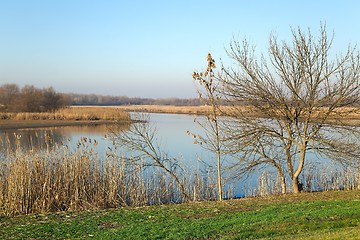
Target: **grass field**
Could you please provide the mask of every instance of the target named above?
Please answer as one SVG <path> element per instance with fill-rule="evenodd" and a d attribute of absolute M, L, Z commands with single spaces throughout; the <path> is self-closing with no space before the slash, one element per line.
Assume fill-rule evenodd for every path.
<path fill-rule="evenodd" d="M 340 191 L 314 193 L 303 193 L 296 195 L 273 196 L 264 198 L 251 198 L 228 200 L 220 202 L 194 202 L 186 204 L 161 205 L 137 208 L 123 208 L 108 210 L 102 210 L 29 215 L 14 217 L 0 217 L 0 235 L 4 239 L 152 239 L 360 239 L 360 190 Z"/>

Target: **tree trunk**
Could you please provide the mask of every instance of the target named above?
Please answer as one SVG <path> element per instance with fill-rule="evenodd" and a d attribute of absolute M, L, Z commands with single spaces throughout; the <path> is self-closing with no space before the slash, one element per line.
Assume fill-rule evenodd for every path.
<path fill-rule="evenodd" d="M 286 183 L 286 179 L 283 172 L 282 168 L 278 164 L 274 163 L 275 167 L 276 168 L 280 179 L 281 189 L 281 193 L 284 194 L 285 194 L 287 190 Z"/>
<path fill-rule="evenodd" d="M 299 187 L 299 182 L 298 177 L 293 177 L 292 182 L 293 193 L 298 193 L 300 192 Z"/>
<path fill-rule="evenodd" d="M 217 154 L 217 171 L 218 193 L 218 200 L 221 201 L 222 201 L 223 197 L 222 183 L 221 170 L 221 158 L 220 151 L 218 151 Z"/>
<path fill-rule="evenodd" d="M 303 189 L 303 187 L 301 183 L 299 183 L 299 176 L 301 173 L 303 169 L 305 161 L 306 149 L 306 144 L 304 147 L 300 149 L 300 155 L 299 164 L 296 171 L 292 177 L 292 183 L 293 191 L 294 193 L 298 193 L 302 191 Z"/>
<path fill-rule="evenodd" d="M 285 194 L 287 190 L 286 187 L 286 181 L 284 176 L 280 176 L 281 182 L 281 193 L 284 194 Z"/>

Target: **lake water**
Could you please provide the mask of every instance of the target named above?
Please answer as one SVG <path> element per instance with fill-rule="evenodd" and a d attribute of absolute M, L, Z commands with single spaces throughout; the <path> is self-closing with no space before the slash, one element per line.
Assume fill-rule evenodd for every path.
<path fill-rule="evenodd" d="M 100 154 L 104 153 L 105 148 L 109 145 L 110 139 L 106 137 L 110 132 L 125 130 L 130 127 L 126 125 L 98 125 L 94 126 L 71 126 L 40 128 L 35 128 L 11 130 L 5 130 L 0 133 L 0 145 L 2 149 L 15 148 L 18 143 L 24 149 L 32 148 L 43 149 L 56 144 L 61 145 L 65 144 L 74 149 L 79 141 L 83 138 L 91 139 L 95 140 L 99 143 L 96 147 Z M 209 153 L 193 143 L 193 138 L 186 131 L 198 134 L 202 132 L 201 126 L 194 122 L 194 116 L 181 114 L 145 114 L 149 117 L 151 126 L 156 129 L 156 141 L 162 150 L 172 156 L 183 160 L 189 163 L 196 162 L 197 159 L 205 159 L 209 157 Z"/>
<path fill-rule="evenodd" d="M 180 114 L 156 114 L 148 114 L 152 127 L 156 128 L 156 142 L 162 151 L 178 159 L 182 165 L 189 168 L 189 172 L 193 169 L 199 169 L 206 171 L 212 168 L 209 166 L 216 166 L 215 156 L 198 145 L 193 143 L 193 138 L 187 132 L 203 135 L 203 129 L 195 120 L 204 121 L 205 117 Z M 78 143 L 84 137 L 88 139 L 96 140 L 98 143 L 95 148 L 100 156 L 105 156 L 108 147 L 111 146 L 111 139 L 107 137 L 110 131 L 125 131 L 130 127 L 127 125 L 114 126 L 104 125 L 98 125 L 96 126 L 78 126 L 58 127 L 34 129 L 7 130 L 0 132 L 0 145 L 3 152 L 10 148 L 14 148 L 19 145 L 24 148 L 31 148 L 31 150 L 52 148 L 55 145 L 66 145 L 71 149 L 75 150 Z M 228 176 L 224 175 L 226 179 L 225 184 L 226 189 L 231 188 L 233 192 L 233 196 L 239 197 L 249 194 L 246 189 L 254 189 L 258 184 L 259 174 L 255 173 L 244 179 L 235 179 L 229 180 Z M 206 162 L 205 166 L 201 161 Z M 134 112 L 133 117 L 137 116 Z"/>
<path fill-rule="evenodd" d="M 196 116 L 181 114 L 162 114 L 152 113 L 147 115 L 153 128 L 156 128 L 156 142 L 162 151 L 179 160 L 182 165 L 189 168 L 189 172 L 193 169 L 199 169 L 206 171 L 211 168 L 211 165 L 215 166 L 215 156 L 202 148 L 193 142 L 193 137 L 187 133 L 201 134 L 204 131 L 198 123 L 194 121 L 195 118 L 200 121 L 204 120 L 204 116 Z M 12 148 L 16 148 L 18 144 L 25 149 L 30 149 L 34 150 L 51 148 L 55 145 L 67 145 L 70 149 L 75 150 L 78 142 L 83 138 L 95 140 L 99 143 L 95 148 L 100 156 L 104 156 L 109 146 L 112 147 L 111 139 L 107 137 L 110 131 L 114 131 L 115 126 L 109 125 L 98 125 L 96 126 L 71 126 L 31 129 L 5 130 L 0 133 L 0 145 L 2 150 Z M 236 196 L 243 196 L 243 185 L 233 181 L 226 185 L 234 188 Z M 121 126 L 116 126 L 115 131 L 125 130 L 130 127 L 127 125 Z M 133 117 L 139 116 L 138 113 L 132 113 Z M 205 162 L 206 166 L 200 162 Z"/>

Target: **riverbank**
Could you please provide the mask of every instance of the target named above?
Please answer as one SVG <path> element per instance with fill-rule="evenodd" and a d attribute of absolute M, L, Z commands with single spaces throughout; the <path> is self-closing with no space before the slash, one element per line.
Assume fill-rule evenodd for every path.
<path fill-rule="evenodd" d="M 54 120 L 0 120 L 0 130 L 20 129 L 29 128 L 38 128 L 53 127 L 74 126 L 91 126 L 103 124 L 127 124 L 130 122 L 126 121 L 122 122 L 123 121 L 105 120 L 97 120 L 89 121 L 91 120 L 83 121 L 68 121 L 62 120 L 64 121 Z"/>
<path fill-rule="evenodd" d="M 215 201 L 193 202 L 181 204 L 174 204 L 132 208 L 128 207 L 108 210 L 61 212 L 49 214 L 35 214 L 11 217 L 0 216 L 0 235 L 5 239 L 62 239 L 66 238 L 87 239 L 205 239 L 354 239 L 360 239 L 360 189 L 350 191 L 339 191 L 291 194 L 276 196 L 226 200 L 221 202 Z"/>
<path fill-rule="evenodd" d="M 108 124 L 131 123 L 130 114 L 115 107 L 110 108 L 106 107 L 68 107 L 63 109 L 60 109 L 54 112 L 28 113 L 0 113 L 0 130 L 10 129 L 33 128 L 65 126 L 97 125 L 100 124 Z"/>
<path fill-rule="evenodd" d="M 0 130 L 9 129 L 32 128 L 63 126 L 95 125 L 98 124 L 110 124 L 122 122 L 127 123 L 131 122 L 129 112 L 161 113 L 172 114 L 205 115 L 211 111 L 210 106 L 179 106 L 157 105 L 127 105 L 125 106 L 74 106 L 59 110 L 54 113 L 0 113 Z M 360 110 L 358 109 L 345 117 L 337 116 L 329 119 L 328 123 L 337 124 L 343 124 L 355 126 L 360 125 Z M 253 111 L 247 107 L 243 106 L 242 109 L 242 113 L 250 117 L 263 117 L 262 115 Z M 231 111 L 231 107 L 223 106 L 222 111 L 226 113 Z"/>
<path fill-rule="evenodd" d="M 204 115 L 208 114 L 211 110 L 211 106 L 181 106 L 159 105 L 128 105 L 124 106 L 116 106 L 120 109 L 127 112 L 136 112 L 155 113 L 178 114 L 200 115 Z M 360 108 L 342 108 L 337 111 L 337 115 L 335 115 L 329 118 L 328 123 L 333 124 L 344 124 L 353 126 L 360 125 Z M 237 107 L 245 116 L 252 117 L 266 117 L 258 112 L 251 110 L 248 106 Z M 231 113 L 232 108 L 228 106 L 222 106 L 221 111 L 226 114 Z M 350 114 L 343 114 L 347 112 Z"/>
<path fill-rule="evenodd" d="M 118 106 L 118 108 L 124 111 L 129 112 L 138 112 L 155 113 L 159 113 L 178 114 L 201 115 L 207 114 L 211 110 L 209 106 L 182 106 L 160 105 L 127 105 L 125 106 Z"/>

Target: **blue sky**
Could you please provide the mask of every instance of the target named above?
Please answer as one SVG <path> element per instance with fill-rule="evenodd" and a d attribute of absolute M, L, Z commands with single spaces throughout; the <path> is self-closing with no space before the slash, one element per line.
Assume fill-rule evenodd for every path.
<path fill-rule="evenodd" d="M 276 32 L 280 39 L 290 39 L 290 27 L 310 28 L 316 34 L 321 22 L 326 22 L 328 32 L 336 32 L 333 49 L 339 52 L 344 51 L 349 43 L 360 44 L 360 0 L 349 1 L 315 0 L 292 1 L 280 0 L 274 1 L 210 0 L 206 1 L 198 0 L 130 0 L 126 1 L 96 0 L 0 0 L 0 84 L 13 83 L 23 86 L 27 84 L 41 88 L 53 86 L 58 92 L 90 93 L 136 97 L 148 97 L 157 98 L 178 97 L 182 98 L 196 97 L 196 90 L 191 76 L 193 71 L 202 70 L 205 66 L 207 53 L 211 52 L 216 60 L 222 59 L 225 63 L 229 63 L 225 50 L 233 38 L 241 40 L 246 37 L 256 44 L 260 52 L 266 51 L 269 33 Z"/>

